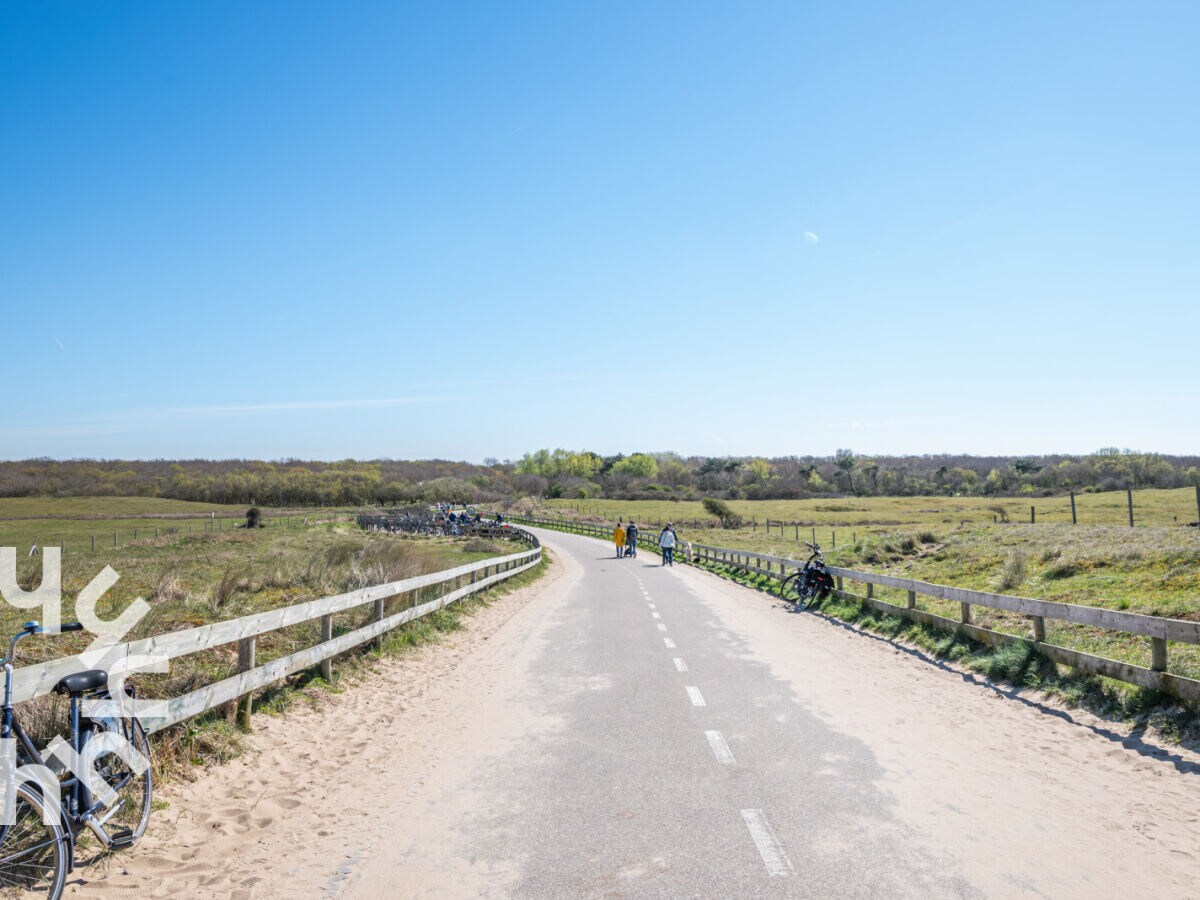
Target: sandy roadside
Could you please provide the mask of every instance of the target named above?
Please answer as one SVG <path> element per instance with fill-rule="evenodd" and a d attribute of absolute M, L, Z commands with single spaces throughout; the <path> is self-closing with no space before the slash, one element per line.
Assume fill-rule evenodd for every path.
<path fill-rule="evenodd" d="M 148 832 L 136 848 L 73 874 L 67 895 L 214 898 L 310 897 L 336 893 L 346 879 L 355 877 L 370 845 L 413 823 L 381 820 L 377 808 L 382 797 L 392 806 L 406 793 L 419 794 L 446 761 L 431 751 L 452 743 L 469 750 L 490 689 L 459 669 L 464 660 L 489 655 L 489 643 L 503 644 L 499 637 L 512 634 L 509 644 L 493 652 L 506 654 L 529 633 L 540 603 L 559 594 L 574 569 L 557 558 L 540 581 L 501 597 L 464 620 L 467 628 L 405 654 L 379 661 L 376 670 L 341 694 L 327 695 L 317 704 L 297 703 L 282 716 L 257 716 L 247 752 L 231 763 L 206 769 L 191 783 L 170 785 L 155 794 L 170 806 L 153 814 Z"/>

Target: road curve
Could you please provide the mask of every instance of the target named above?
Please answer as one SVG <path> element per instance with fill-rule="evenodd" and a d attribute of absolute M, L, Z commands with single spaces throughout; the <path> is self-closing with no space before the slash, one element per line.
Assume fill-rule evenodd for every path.
<path fill-rule="evenodd" d="M 383 692 L 353 708 L 354 734 L 374 736 L 355 745 L 357 757 L 326 761 L 294 795 L 324 812 L 330 827 L 317 831 L 302 812 L 238 833 L 222 849 L 197 845 L 189 861 L 224 853 L 225 877 L 189 885 L 193 896 L 467 897 L 1129 896 L 1133 891 L 1175 898 L 1196 895 L 1200 758 L 1125 735 L 1089 715 L 1058 710 L 816 615 L 789 613 L 768 597 L 687 567 L 661 568 L 655 555 L 616 560 L 609 544 L 578 536 L 539 532 L 556 557 L 555 574 L 516 612 L 442 676 L 402 703 Z M 114 888 L 154 876 L 154 858 L 134 858 Z M 254 878 L 245 877 L 242 853 L 254 860 Z"/>

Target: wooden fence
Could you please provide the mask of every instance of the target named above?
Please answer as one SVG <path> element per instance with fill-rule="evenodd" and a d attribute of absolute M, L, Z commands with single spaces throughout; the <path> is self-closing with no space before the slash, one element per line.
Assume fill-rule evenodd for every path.
<path fill-rule="evenodd" d="M 936 628 L 958 632 L 987 645 L 1026 642 L 1051 661 L 1151 689 L 1194 702 L 1200 702 L 1200 681 L 1167 672 L 1169 642 L 1200 645 L 1200 623 L 1101 608 L 977 591 L 923 582 L 913 579 L 828 566 L 830 573 L 836 577 L 838 597 L 856 599 L 880 612 Z M 1045 625 L 1047 619 L 1140 636 L 1150 640 L 1151 664 L 1148 668 L 1047 643 Z M 804 561 L 757 552 L 692 543 L 693 561 L 710 566 L 721 565 L 781 580 L 804 566 Z M 1029 617 L 1032 632 L 1025 637 L 982 627 L 972 623 L 972 607 L 1001 610 Z M 518 517 L 523 524 L 536 525 L 611 540 L 611 528 L 569 521 Z M 960 603 L 960 615 L 957 620 L 915 608 L 917 595 Z M 903 606 L 882 601 L 874 596 L 875 585 L 906 591 L 908 600 Z M 657 533 L 640 536 L 639 544 L 657 552 Z M 866 592 L 861 596 L 846 589 L 846 582 L 863 584 Z"/>
<path fill-rule="evenodd" d="M 248 729 L 252 692 L 296 672 L 320 664 L 327 681 L 331 676 L 331 658 L 372 641 L 380 642 L 385 633 L 530 569 L 540 562 L 542 551 L 536 536 L 521 529 L 512 529 L 517 538 L 530 545 L 526 550 L 441 571 L 284 607 L 266 612 L 163 634 L 114 646 L 103 653 L 104 668 L 123 658 L 131 663 L 149 658 L 168 660 L 237 642 L 239 674 L 165 701 L 167 716 L 146 722 L 149 731 L 160 730 L 209 710 L 237 701 L 239 723 Z M 322 639 L 315 645 L 259 666 L 255 664 L 256 638 L 282 628 L 319 619 Z M 49 694 L 59 679 L 80 669 L 79 658 L 72 656 L 18 669 L 14 674 L 14 701 L 22 701 Z M 437 585 L 453 587 L 436 598 L 391 615 L 385 615 L 385 603 L 388 599 Z M 333 615 L 373 603 L 374 622 L 333 638 Z"/>

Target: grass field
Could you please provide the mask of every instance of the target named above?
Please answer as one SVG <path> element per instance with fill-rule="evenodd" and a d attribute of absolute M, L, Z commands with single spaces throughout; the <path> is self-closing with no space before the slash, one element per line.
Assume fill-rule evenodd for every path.
<path fill-rule="evenodd" d="M 155 498 L 125 497 L 18 497 L 14 498 L 0 498 L 0 520 L 18 518 L 138 518 L 156 516 L 207 516 L 214 511 L 219 516 L 243 516 L 247 506 L 203 503 Z"/>
<path fill-rule="evenodd" d="M 798 522 L 803 525 L 878 530 L 898 526 L 939 526 L 992 523 L 994 517 L 1008 517 L 1011 522 L 1029 522 L 1031 506 L 1035 508 L 1037 523 L 1071 523 L 1070 497 L 911 497 L 827 498 L 802 500 L 728 501 L 737 513 L 762 525 L 766 520 Z M 545 507 L 605 521 L 620 518 L 660 524 L 669 520 L 690 522 L 711 519 L 699 501 L 546 500 Z M 1171 526 L 1200 520 L 1194 488 L 1134 491 L 1135 525 Z M 1127 495 L 1124 491 L 1076 495 L 1078 523 L 1094 525 L 1128 525 Z"/>
<path fill-rule="evenodd" d="M 27 554 L 32 546 L 59 545 L 68 556 L 94 552 L 107 560 L 113 551 L 136 541 L 157 536 L 204 534 L 210 526 L 219 533 L 229 532 L 245 520 L 247 506 L 211 504 L 134 497 L 90 498 L 0 498 L 0 546 L 15 546 L 21 555 Z M 346 521 L 354 512 L 348 508 L 286 509 L 263 508 L 262 513 L 268 529 L 321 523 L 332 518 Z"/>

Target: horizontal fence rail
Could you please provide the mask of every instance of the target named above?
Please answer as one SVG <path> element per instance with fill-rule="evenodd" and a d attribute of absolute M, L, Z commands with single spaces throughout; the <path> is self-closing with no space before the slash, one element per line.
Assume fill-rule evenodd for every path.
<path fill-rule="evenodd" d="M 530 545 L 529 549 L 444 570 L 198 627 L 184 629 L 116 645 L 95 656 L 85 655 L 87 666 L 112 670 L 124 660 L 135 675 L 138 660 L 168 660 L 237 642 L 240 673 L 166 701 L 167 717 L 145 723 L 154 732 L 249 695 L 255 690 L 288 676 L 382 637 L 387 632 L 535 567 L 541 560 L 542 550 L 537 537 L 521 529 L 513 529 L 513 536 Z M 318 619 L 322 624 L 322 642 L 259 666 L 254 666 L 255 638 L 282 628 Z M 49 694 L 60 679 L 81 669 L 79 657 L 67 657 L 17 669 L 14 673 L 13 698 L 16 703 Z M 424 603 L 385 617 L 383 604 L 387 599 L 441 584 L 449 584 L 468 577 L 469 583 Z M 374 603 L 376 621 L 333 638 L 332 615 Z M 247 725 L 249 706 L 244 699 L 242 722 Z"/>
<path fill-rule="evenodd" d="M 1200 645 L 1200 623 L 1116 610 L 1006 595 L 935 584 L 902 577 L 828 566 L 828 570 L 837 580 L 837 596 L 860 601 L 881 612 L 937 628 L 960 632 L 989 646 L 1026 641 L 1051 661 L 1200 703 L 1200 680 L 1167 673 L 1168 642 Z M 1045 623 L 1047 619 L 1150 638 L 1152 665 L 1148 668 L 1048 643 L 1045 639 Z M 805 566 L 804 561 L 752 551 L 690 543 L 690 562 L 731 567 L 781 580 Z M 972 607 L 1002 610 L 1030 618 L 1032 636 L 1023 637 L 972 624 Z M 611 540 L 611 527 L 553 519 L 513 517 L 517 522 Z M 915 608 L 917 595 L 960 603 L 961 618 L 957 620 Z M 907 591 L 907 605 L 901 606 L 874 598 L 874 586 Z M 638 544 L 657 550 L 657 533 L 641 536 Z M 845 581 L 866 585 L 865 597 L 845 590 Z"/>

